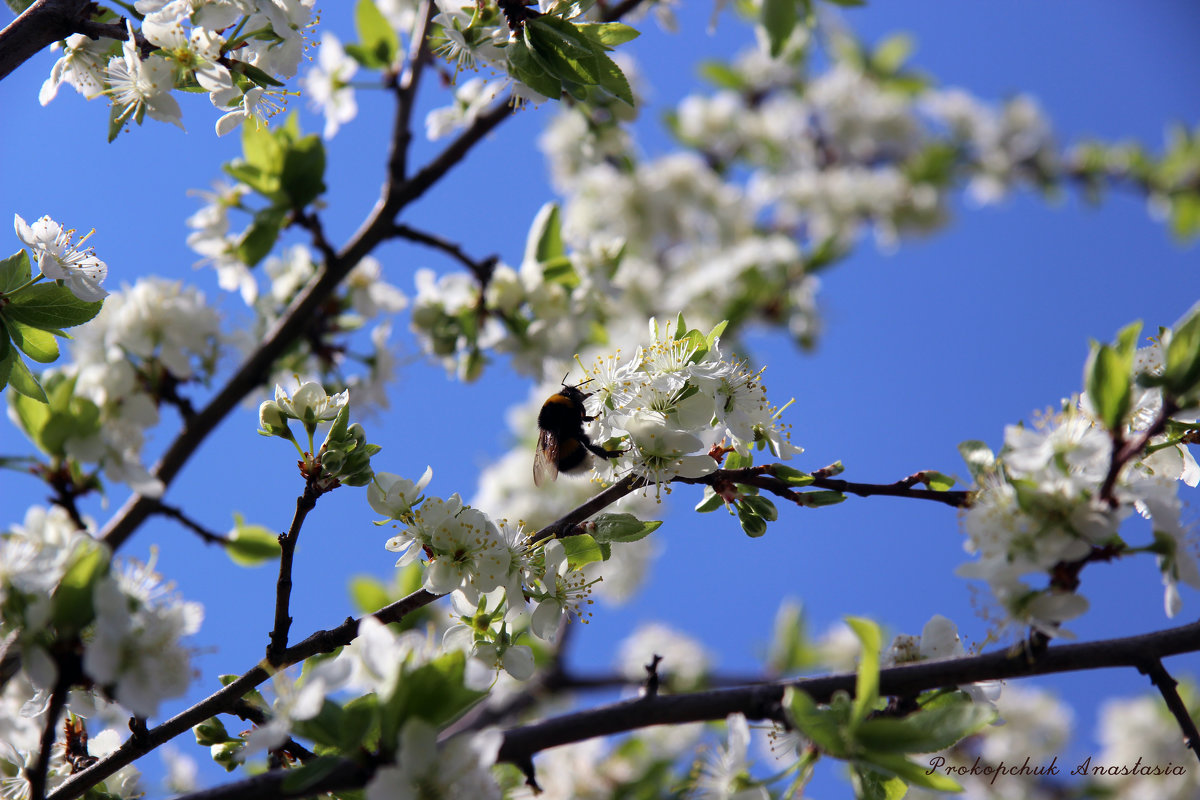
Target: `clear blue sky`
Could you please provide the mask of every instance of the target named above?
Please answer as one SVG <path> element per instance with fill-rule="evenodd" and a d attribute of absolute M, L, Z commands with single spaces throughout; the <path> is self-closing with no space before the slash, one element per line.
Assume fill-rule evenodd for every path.
<path fill-rule="evenodd" d="M 774 400 L 797 399 L 788 412 L 803 469 L 843 460 L 850 480 L 887 483 L 924 468 L 965 475 L 955 445 L 968 438 L 1000 445 L 1003 428 L 1079 389 L 1088 338 L 1108 339 L 1129 320 L 1168 325 L 1200 297 L 1197 250 L 1175 244 L 1137 196 L 1116 192 L 1096 209 L 1069 195 L 1056 206 L 1024 193 L 982 211 L 960 203 L 949 230 L 882 256 L 868 243 L 824 279 L 820 300 L 828 330 L 814 355 L 798 354 L 772 333 L 753 338 Z M 969 640 L 985 636 L 966 583 L 950 573 L 964 558 L 955 512 L 943 507 L 881 498 L 857 499 L 821 511 L 785 509 L 764 538 L 750 541 L 721 513 L 695 518 L 689 491 L 680 491 L 659 535 L 663 552 L 646 591 L 625 608 L 602 608 L 576 639 L 572 664 L 606 668 L 616 644 L 643 619 L 663 620 L 701 639 L 719 655 L 719 668 L 742 672 L 756 667 L 781 598 L 802 598 L 817 630 L 848 614 L 870 615 L 894 631 L 916 633 L 934 612 L 952 617 Z M 1200 102 L 1199 7 L 1187 2 L 1016 4 L 994 0 L 878 2 L 845 13 L 846 22 L 869 42 L 903 29 L 918 39 L 915 63 L 939 79 L 995 101 L 1025 91 L 1037 96 L 1063 143 L 1091 135 L 1160 144 L 1166 122 L 1196 123 Z M 109 288 L 149 272 L 198 284 L 229 314 L 238 314 L 239 300 L 220 296 L 210 271 L 194 271 L 183 220 L 198 207 L 185 190 L 206 187 L 239 148 L 237 137 L 213 138 L 214 112 L 202 98 L 183 107 L 188 134 L 155 122 L 105 145 L 106 109 L 65 89 L 47 109 L 37 106 L 37 90 L 55 59 L 45 52 L 0 84 L 0 211 L 33 219 L 45 213 L 83 230 L 94 226 L 96 252 L 110 264 Z M 417 361 L 403 370 L 389 417 L 367 424 L 371 440 L 384 445 L 376 467 L 416 477 L 431 463 L 436 494 L 473 494 L 478 467 L 507 449 L 503 410 L 524 398 L 528 387 L 499 364 L 474 386 L 452 385 L 438 366 Z M 405 220 L 461 240 L 470 252 L 519 262 L 529 220 L 550 194 L 535 141 L 549 107 L 522 113 L 478 149 Z M 243 572 L 173 523 L 152 519 L 125 550 L 141 557 L 158 544 L 161 570 L 208 610 L 197 663 L 209 678 L 189 699 L 209 693 L 217 672 L 242 672 L 261 658 L 271 621 L 274 575 L 270 568 Z M 227 528 L 233 510 L 271 528 L 286 528 L 299 487 L 287 446 L 255 435 L 256 416 L 249 410 L 231 417 L 182 473 L 165 497 L 215 529 Z M 390 577 L 393 563 L 360 490 L 343 489 L 322 500 L 304 532 L 296 564 L 295 635 L 336 624 L 351 612 L 344 583 L 354 573 Z M 640 120 L 643 146 L 653 156 L 670 146 L 656 122 L 696 81 L 695 57 L 728 54 L 741 48 L 747 30 L 726 19 L 713 39 L 704 34 L 710 7 L 693 3 L 678 37 L 663 36 L 647 22 L 645 35 L 630 46 L 656 89 Z M 334 243 L 343 242 L 377 198 L 390 109 L 382 95 L 359 94 L 361 116 L 332 142 L 328 226 Z M 1072 627 L 1084 640 L 1167 627 L 1155 565 L 1146 558 L 1088 570 L 1083 581 L 1093 609 Z M 1149 689 L 1137 674 L 1105 672 L 1050 682 L 1075 706 L 1080 755 L 1098 750 L 1090 738 L 1097 698 Z M 457 269 L 431 253 L 396 247 L 381 252 L 390 280 L 410 292 L 415 268 Z M 4 477 L 5 525 L 48 493 L 30 478 Z M 322 22 L 348 32 L 348 3 L 325 8 Z M 0 427 L 0 454 L 25 450 L 20 433 Z M 1169 662 L 1178 673 L 1200 674 L 1200 655 Z M 1200 595 L 1185 589 L 1184 620 L 1200 611 Z M 395 338 L 402 354 L 418 352 L 400 323 Z M 305 114 L 305 129 L 320 130 L 319 120 Z M 13 236 L 0 254 L 18 249 Z"/>

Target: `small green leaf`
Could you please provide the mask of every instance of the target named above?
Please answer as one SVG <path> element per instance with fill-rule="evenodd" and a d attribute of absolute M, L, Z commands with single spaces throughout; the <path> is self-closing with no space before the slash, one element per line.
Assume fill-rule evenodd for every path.
<path fill-rule="evenodd" d="M 708 513 L 716 510 L 724 505 L 724 501 L 722 497 L 714 492 L 711 487 L 705 486 L 702 500 L 695 506 L 695 511 L 702 513 Z"/>
<path fill-rule="evenodd" d="M 738 509 L 738 518 L 742 529 L 750 538 L 758 538 L 764 535 L 767 531 L 767 522 L 761 516 L 757 515 L 751 507 L 745 503 L 745 498 L 739 502 Z"/>
<path fill-rule="evenodd" d="M 618 22 L 611 22 L 607 23 L 579 23 L 574 26 L 578 31 L 591 40 L 603 46 L 610 48 L 627 42 L 640 36 L 640 32 L 628 25 Z"/>
<path fill-rule="evenodd" d="M 961 693 L 947 695 L 950 701 L 921 709 L 902 718 L 880 717 L 866 720 L 858 728 L 855 735 L 858 742 L 869 750 L 892 753 L 930 753 L 948 748 L 992 723 L 997 715 L 995 708 L 975 702 Z"/>
<path fill-rule="evenodd" d="M 1183 400 L 1196 392 L 1200 381 L 1200 303 L 1196 303 L 1171 332 L 1166 348 L 1164 368 L 1162 378 L 1164 387 L 1176 400 Z"/>
<path fill-rule="evenodd" d="M 373 576 L 363 575 L 358 575 L 351 578 L 349 582 L 349 591 L 352 602 L 359 613 L 368 614 L 375 612 L 392 602 L 392 598 L 384 584 Z"/>
<path fill-rule="evenodd" d="M 32 276 L 31 267 L 27 252 L 23 249 L 0 261 L 0 294 L 9 292 L 28 282 Z"/>
<path fill-rule="evenodd" d="M 645 522 L 628 513 L 603 513 L 596 516 L 592 521 L 595 525 L 595 529 L 590 533 L 596 542 L 631 542 L 641 540 L 662 525 L 661 521 L 651 521 Z"/>
<path fill-rule="evenodd" d="M 553 202 L 548 202 L 541 207 L 534 219 L 527 237 L 524 259 L 525 263 L 544 264 L 566 257 L 566 250 L 562 237 L 559 205 Z"/>
<path fill-rule="evenodd" d="M 761 496 L 745 496 L 740 501 L 743 505 L 749 507 L 755 515 L 760 517 L 769 522 L 776 521 L 778 517 L 778 511 L 774 504 L 769 498 Z"/>
<path fill-rule="evenodd" d="M 931 770 L 924 766 L 912 762 L 900 755 L 870 752 L 861 754 L 855 759 L 881 769 L 908 784 L 945 792 L 962 792 L 962 787 L 950 777 Z M 903 788 L 902 782 L 899 788 Z"/>
<path fill-rule="evenodd" d="M 245 524 L 242 514 L 234 513 L 235 528 L 229 535 L 225 549 L 231 560 L 239 566 L 248 567 L 258 566 L 268 561 L 279 559 L 281 552 L 278 534 L 262 526 Z"/>
<path fill-rule="evenodd" d="M 109 572 L 109 554 L 105 547 L 96 542 L 91 541 L 76 545 L 70 564 L 51 597 L 51 612 L 53 621 L 61 633 L 68 630 L 78 631 L 90 624 L 95 617 L 93 596 L 95 584 Z"/>
<path fill-rule="evenodd" d="M 268 73 L 261 69 L 253 65 L 241 60 L 233 60 L 233 65 L 232 70 L 243 75 L 254 84 L 261 87 L 281 87 L 287 85 L 282 81 L 278 80 Z"/>
<path fill-rule="evenodd" d="M 878 71 L 885 74 L 893 74 L 901 68 L 914 50 L 914 42 L 911 36 L 901 33 L 887 37 L 871 54 L 871 64 Z"/>
<path fill-rule="evenodd" d="M 398 36 L 393 28 L 372 0 L 358 0 L 355 11 L 355 23 L 358 36 L 363 53 L 368 54 L 371 60 L 370 67 L 379 68 L 389 67 L 396 62 L 400 47 Z"/>
<path fill-rule="evenodd" d="M 580 534 L 561 538 L 568 564 L 571 569 L 578 569 L 589 563 L 606 560 L 607 556 L 601 544 L 589 534 Z"/>
<path fill-rule="evenodd" d="M 838 504 L 846 500 L 846 495 L 839 491 L 827 490 L 798 493 L 799 502 L 808 507 L 821 507 Z"/>
<path fill-rule="evenodd" d="M 235 250 L 238 259 L 248 266 L 256 265 L 271 252 L 277 241 L 288 210 L 272 206 L 256 212 L 251 223 L 241 235 Z"/>
<path fill-rule="evenodd" d="M 281 170 L 280 185 L 290 200 L 292 209 L 301 210 L 316 200 L 326 189 L 323 179 L 326 168 L 326 156 L 323 142 L 315 135 L 310 135 L 302 138 L 286 149 Z"/>
<path fill-rule="evenodd" d="M 984 442 L 976 440 L 968 440 L 958 444 L 958 451 L 963 458 L 973 478 L 977 481 L 981 475 L 988 473 L 994 468 L 996 459 L 994 453 Z"/>
<path fill-rule="evenodd" d="M 763 0 L 760 21 L 767 35 L 771 57 L 778 57 L 796 25 L 798 19 L 797 15 L 796 0 Z"/>
<path fill-rule="evenodd" d="M 214 716 L 193 727 L 193 732 L 198 745 L 208 747 L 232 740 L 220 719 Z"/>
<path fill-rule="evenodd" d="M 803 486 L 810 485 L 814 480 L 812 475 L 781 464 L 775 464 L 771 466 L 771 471 L 773 475 L 793 486 Z"/>
<path fill-rule="evenodd" d="M 849 617 L 845 620 L 859 639 L 862 646 L 859 659 L 852 719 L 856 725 L 864 721 L 873 709 L 879 697 L 879 662 L 882 645 L 882 633 L 877 624 L 867 618 Z"/>
<path fill-rule="evenodd" d="M 846 758 L 850 753 L 843 733 L 843 721 L 833 708 L 821 708 L 803 691 L 794 687 L 788 687 L 785 691 L 783 703 L 797 729 L 821 749 L 835 758 Z"/>
<path fill-rule="evenodd" d="M 922 473 L 923 482 L 933 491 L 949 491 L 957 482 L 956 478 L 936 471 L 929 470 Z"/>

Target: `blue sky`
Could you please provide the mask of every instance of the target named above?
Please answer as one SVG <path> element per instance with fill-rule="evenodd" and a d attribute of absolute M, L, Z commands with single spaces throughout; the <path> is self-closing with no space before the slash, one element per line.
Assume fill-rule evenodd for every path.
<path fill-rule="evenodd" d="M 1023 192 L 984 210 L 960 201 L 949 229 L 882 255 L 869 241 L 823 279 L 820 303 L 828 327 L 815 354 L 799 354 L 771 331 L 750 337 L 774 401 L 797 399 L 788 412 L 802 470 L 842 460 L 847 479 L 888 483 L 923 468 L 966 475 L 955 448 L 965 438 L 1000 445 L 1004 428 L 1078 390 L 1089 338 L 1111 339 L 1119 327 L 1140 318 L 1148 329 L 1175 321 L 1200 295 L 1196 248 L 1177 245 L 1133 193 L 1116 191 L 1095 208 L 1068 194 L 1055 204 Z M 952 617 L 969 640 L 983 639 L 988 627 L 975 615 L 971 588 L 951 572 L 964 558 L 955 512 L 939 506 L 882 498 L 857 499 L 823 510 L 785 510 L 763 539 L 750 540 L 722 513 L 696 518 L 690 491 L 679 491 L 664 512 L 660 557 L 646 591 L 624 608 L 601 608 L 576 639 L 571 662 L 583 669 L 608 667 L 615 645 L 642 620 L 663 620 L 706 642 L 722 669 L 745 673 L 765 650 L 773 613 L 784 596 L 802 599 L 817 631 L 848 614 L 870 615 L 896 632 L 916 633 L 935 612 Z M 1200 8 L 1181 2 L 1054 4 L 914 0 L 845 11 L 845 22 L 868 42 L 900 29 L 911 32 L 919 43 L 913 62 L 939 79 L 993 101 L 1026 91 L 1037 98 L 1064 144 L 1085 136 L 1139 140 L 1157 149 L 1169 122 L 1195 123 L 1200 103 L 1200 53 L 1193 44 Z M 46 109 L 35 98 L 54 58 L 46 52 L 0 83 L 0 211 L 98 230 L 91 243 L 109 266 L 111 287 L 149 272 L 198 284 L 226 313 L 238 314 L 238 300 L 219 296 L 212 273 L 193 270 L 183 220 L 199 206 L 185 190 L 205 187 L 240 149 L 236 136 L 217 141 L 210 131 L 216 116 L 203 98 L 183 106 L 188 133 L 154 122 L 105 144 L 106 109 L 66 90 Z M 416 358 L 402 371 L 389 415 L 367 423 L 371 440 L 384 446 L 376 467 L 416 478 L 428 463 L 435 469 L 432 493 L 472 495 L 479 466 L 507 450 L 504 409 L 524 399 L 529 387 L 500 364 L 470 387 L 450 383 L 440 366 Z M 535 142 L 550 107 L 522 112 L 474 152 L 404 220 L 461 240 L 470 252 L 519 262 L 529 221 L 551 194 Z M 151 520 L 128 545 L 127 553 L 143 557 L 157 545 L 161 570 L 208 610 L 198 663 L 209 678 L 191 698 L 208 693 L 216 672 L 242 672 L 261 657 L 271 619 L 275 575 L 267 568 L 243 572 L 170 521 Z M 228 527 L 234 509 L 268 528 L 286 528 L 299 487 L 286 445 L 256 436 L 257 419 L 250 409 L 230 417 L 185 469 L 166 497 L 217 530 Z M 295 635 L 336 624 L 351 612 L 344 584 L 353 573 L 390 577 L 393 563 L 360 490 L 343 489 L 322 500 L 305 529 L 296 562 Z M 743 47 L 748 30 L 726 17 L 714 38 L 705 34 L 710 8 L 696 4 L 681 14 L 682 34 L 666 37 L 647 22 L 644 37 L 628 46 L 655 88 L 638 126 L 646 154 L 662 154 L 670 145 L 657 120 L 695 86 L 695 58 L 730 54 Z M 382 94 L 359 93 L 361 115 L 330 144 L 328 228 L 333 242 L 344 241 L 377 198 L 390 110 Z M 1072 627 L 1083 640 L 1167 628 L 1157 573 L 1149 557 L 1087 570 L 1083 584 L 1093 609 Z M 1108 671 L 1051 681 L 1075 706 L 1081 756 L 1099 749 L 1089 739 L 1098 698 L 1147 690 L 1137 674 Z M 381 251 L 389 279 L 411 293 L 415 268 L 457 269 L 434 254 L 396 246 Z M 47 493 L 30 478 L 5 476 L 6 524 Z M 322 21 L 348 36 L 348 6 L 326 7 Z M 23 438 L 8 426 L 0 429 L 0 454 L 24 451 Z M 1169 661 L 1176 673 L 1200 674 L 1200 655 Z M 402 355 L 419 352 L 400 323 L 395 338 Z M 1185 620 L 1200 608 L 1200 595 L 1185 590 Z M 124 500 L 117 492 L 109 509 L 88 508 L 101 521 Z M 305 130 L 320 130 L 319 120 L 306 113 Z M 437 150 L 422 142 L 416 160 Z"/>

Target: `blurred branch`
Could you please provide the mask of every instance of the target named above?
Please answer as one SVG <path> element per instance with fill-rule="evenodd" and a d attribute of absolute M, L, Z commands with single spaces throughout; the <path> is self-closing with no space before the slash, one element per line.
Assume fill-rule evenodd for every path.
<path fill-rule="evenodd" d="M 447 254 L 468 268 L 482 287 L 486 287 L 494 269 L 499 260 L 499 256 L 492 255 L 480 260 L 473 259 L 466 254 L 460 245 L 438 236 L 424 232 L 403 224 L 397 224 L 393 227 L 395 236 L 419 243 Z"/>
<path fill-rule="evenodd" d="M 194 532 L 207 544 L 216 544 L 224 546 L 230 543 L 229 537 L 211 531 L 190 518 L 179 508 L 156 501 L 156 505 L 151 511 L 176 520 L 185 527 Z"/>
<path fill-rule="evenodd" d="M 819 703 L 828 703 L 836 692 L 855 693 L 855 673 L 835 675 L 684 694 L 644 697 L 552 718 L 539 723 L 508 729 L 498 759 L 520 765 L 541 750 L 600 736 L 626 732 L 648 726 L 720 720 L 735 712 L 752 719 L 778 719 L 785 689 L 792 686 L 803 691 Z M 880 693 L 886 695 L 909 695 L 932 689 L 985 681 L 1114 667 L 1142 668 L 1150 660 L 1200 650 L 1200 622 L 1163 631 L 1131 637 L 1049 647 L 1034 659 L 1022 651 L 1009 648 L 977 656 L 903 665 L 880 670 Z"/>

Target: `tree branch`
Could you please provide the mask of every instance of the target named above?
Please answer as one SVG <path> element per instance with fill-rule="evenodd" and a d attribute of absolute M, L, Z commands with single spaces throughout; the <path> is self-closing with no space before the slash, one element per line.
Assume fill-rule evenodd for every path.
<path fill-rule="evenodd" d="M 655 725 L 721 720 L 733 713 L 741 713 L 750 719 L 776 719 L 785 688 L 792 686 L 804 691 L 819 703 L 828 703 L 836 692 L 854 693 L 856 674 L 849 673 L 809 679 L 784 681 L 694 693 L 637 698 L 506 730 L 498 760 L 521 764 L 540 751 L 552 747 Z M 1149 660 L 1200 650 L 1200 622 L 1140 636 L 1050 647 L 1034 659 L 1017 650 L 1008 648 L 977 656 L 897 666 L 880 670 L 880 693 L 886 695 L 909 695 L 932 689 L 983 681 L 1115 667 L 1142 668 Z"/>
<path fill-rule="evenodd" d="M 6 77 L 19 66 L 44 48 L 73 34 L 90 15 L 89 8 L 90 0 L 37 0 L 0 32 L 0 80 Z"/>
<path fill-rule="evenodd" d="M 266 657 L 269 664 L 278 665 L 286 649 L 288 634 L 292 620 L 289 613 L 290 595 L 292 584 L 291 575 L 295 549 L 300 531 L 308 514 L 315 506 L 317 496 L 311 478 L 306 484 L 304 492 L 297 498 L 296 509 L 288 533 L 278 536 L 281 552 L 279 571 L 277 581 L 274 625 L 266 651 Z"/>
<path fill-rule="evenodd" d="M 1178 723 L 1184 736 L 1185 745 L 1200 759 L 1200 733 L 1186 706 L 1176 690 L 1177 682 L 1167 671 L 1159 658 L 1154 658 L 1139 666 L 1139 671 L 1147 675 L 1163 697 L 1167 707 Z"/>
<path fill-rule="evenodd" d="M 34 765 L 25 776 L 29 783 L 30 798 L 44 798 L 50 761 L 55 741 L 59 718 L 65 705 L 69 686 L 61 675 L 51 694 L 45 713 L 46 717 L 39 745 L 38 757 Z"/>
<path fill-rule="evenodd" d="M 153 512 L 174 519 L 184 526 L 198 535 L 205 544 L 217 544 L 223 546 L 227 545 L 230 541 L 228 537 L 209 530 L 190 518 L 179 508 L 165 504 L 161 502 L 157 502 Z"/>
<path fill-rule="evenodd" d="M 318 631 L 284 652 L 276 670 L 268 670 L 264 660 L 241 676 L 203 700 L 141 735 L 129 738 L 116 750 L 86 769 L 69 777 L 48 796 L 47 800 L 72 800 L 83 795 L 88 789 L 149 752 L 214 715 L 232 711 L 245 694 L 268 679 L 274 671 L 299 662 L 319 653 L 327 653 L 354 641 L 360 620 L 349 618 L 334 629 Z M 440 596 L 419 590 L 370 615 L 384 623 L 397 622 L 408 614 L 434 601 Z"/>

